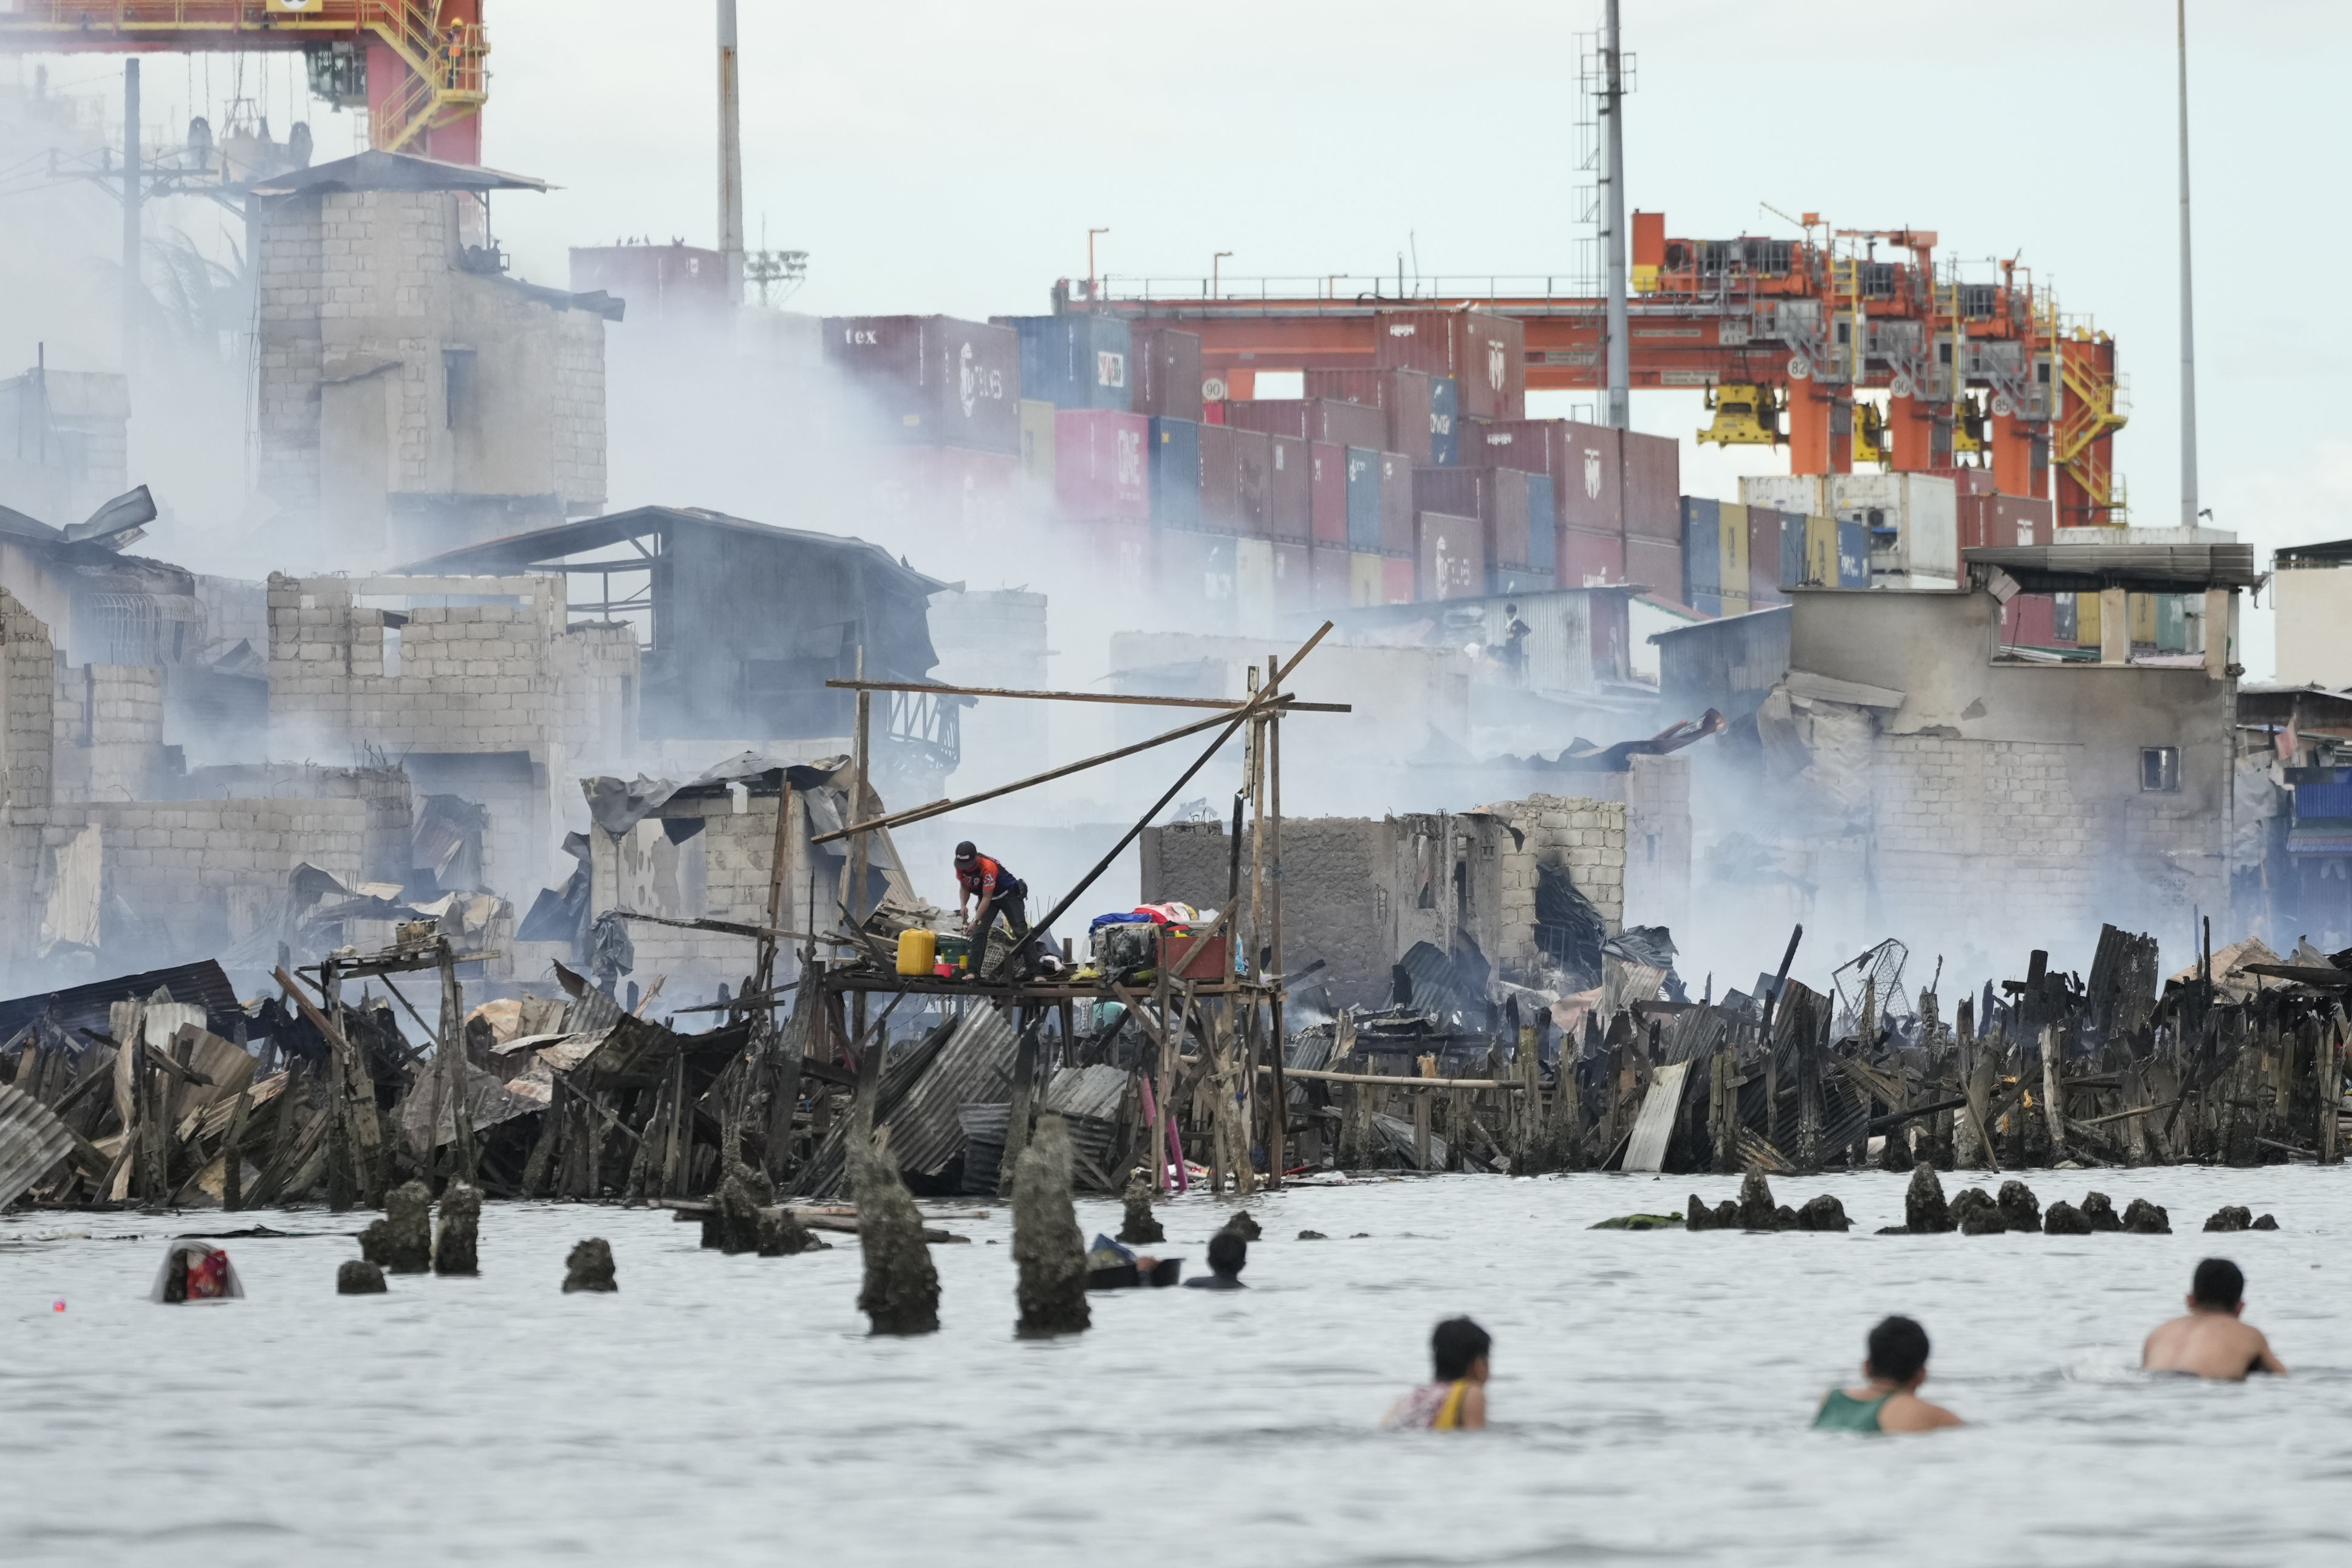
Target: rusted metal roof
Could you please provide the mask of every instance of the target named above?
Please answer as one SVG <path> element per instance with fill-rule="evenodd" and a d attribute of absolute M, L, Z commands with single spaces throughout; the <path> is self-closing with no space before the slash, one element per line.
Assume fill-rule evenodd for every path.
<path fill-rule="evenodd" d="M 203 1007 L 207 1016 L 207 1028 L 216 1035 L 232 1036 L 243 1009 L 220 964 L 207 958 L 195 963 L 137 973 L 0 1001 L 0 1040 L 8 1040 L 47 1009 L 60 1027 L 79 1044 L 77 1029 L 108 1030 L 110 1005 L 116 1001 L 149 998 L 158 988 L 167 989 L 174 1001 Z"/>

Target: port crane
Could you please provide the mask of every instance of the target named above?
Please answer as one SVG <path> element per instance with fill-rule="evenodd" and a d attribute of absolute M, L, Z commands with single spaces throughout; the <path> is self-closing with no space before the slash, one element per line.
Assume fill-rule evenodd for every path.
<path fill-rule="evenodd" d="M 306 56 L 312 92 L 344 108 L 367 110 L 373 147 L 471 165 L 480 162 L 480 111 L 488 98 L 487 43 L 480 0 L 17 0 L 0 12 L 0 52 L 299 52 Z"/>
<path fill-rule="evenodd" d="M 1971 465 L 1990 468 L 2001 493 L 2053 499 L 2061 525 L 2121 525 L 2127 501 L 2113 465 L 2112 440 L 2127 418 L 2114 340 L 2090 321 L 2065 316 L 2014 260 L 1992 264 L 1990 278 L 1965 280 L 1957 264 L 1936 262 L 1934 231 L 1838 229 L 1805 213 L 1801 237 L 1672 238 L 1662 213 L 1634 213 L 1631 225 L 1631 386 L 1704 390 L 1713 416 L 1700 441 L 1788 446 L 1793 473 L 1850 473 L 1857 460 L 1906 472 Z M 1400 309 L 1479 308 L 1524 323 L 1527 385 L 1533 390 L 1599 390 L 1605 362 L 1606 305 L 1550 277 L 1369 279 L 1334 276 L 1318 279 L 1226 280 L 1214 290 L 1198 280 L 1119 279 L 1057 284 L 1056 309 L 1102 311 L 1200 333 L 1204 375 L 1223 380 L 1231 397 L 1249 397 L 1259 371 L 1371 367 L 1377 361 L 1376 315 Z M 1886 413 L 1854 395 L 1884 390 Z"/>

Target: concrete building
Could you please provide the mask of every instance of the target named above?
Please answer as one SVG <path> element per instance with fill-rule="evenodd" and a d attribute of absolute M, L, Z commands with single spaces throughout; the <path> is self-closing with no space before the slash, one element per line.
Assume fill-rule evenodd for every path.
<path fill-rule="evenodd" d="M 576 812 L 576 779 L 632 759 L 638 732 L 640 656 L 629 627 L 607 622 L 571 624 L 561 577 L 420 576 L 294 578 L 273 574 L 268 586 L 268 730 L 270 757 L 345 761 L 370 751 L 405 768 L 419 796 L 454 795 L 488 811 L 480 860 L 482 883 L 521 904 L 551 877 L 566 816 Z"/>
<path fill-rule="evenodd" d="M 280 176 L 256 188 L 254 266 L 257 279 L 257 432 L 260 486 L 295 524 L 326 528 L 347 558 L 401 559 L 601 510 L 605 497 L 604 328 L 621 308 L 608 297 L 533 287 L 504 276 L 505 263 L 488 232 L 485 197 L 492 191 L 544 191 L 543 182 L 374 151 Z"/>
<path fill-rule="evenodd" d="M 2118 629 L 2126 593 L 2198 594 L 2209 626 L 2235 628 L 2237 589 L 2253 582 L 2251 547 L 2224 545 L 2158 549 L 2076 545 L 1969 550 L 1971 586 L 1963 591 L 1795 590 L 1786 618 L 1786 664 L 1702 787 L 1696 811 L 1722 847 L 1734 834 L 1748 844 L 1748 894 L 1777 887 L 1789 903 L 1750 899 L 1751 920 L 1790 916 L 1826 925 L 1832 939 L 1888 931 L 1950 951 L 1999 952 L 2028 930 L 2042 940 L 2088 938 L 2105 920 L 2158 929 L 2195 907 L 2220 912 L 2230 906 L 2236 735 L 2234 634 L 2213 638 L 2201 656 L 2133 655 L 2118 637 L 2100 663 L 2007 657 L 1999 635 L 2002 600 L 2018 591 L 2102 595 Z M 1662 636 L 1667 685 L 1683 681 L 1684 644 L 1706 668 L 1755 670 L 1780 632 L 1776 612 Z M 1718 856 L 1716 888 L 1728 893 L 1742 873 Z M 1717 645 L 1747 626 L 1745 651 Z"/>
<path fill-rule="evenodd" d="M 2275 634 L 2275 680 L 2285 685 L 2315 685 L 2335 692 L 2352 688 L 2352 538 L 2277 549 L 2271 588 Z"/>
<path fill-rule="evenodd" d="M 1285 967 L 1294 971 L 1319 959 L 1326 966 L 1307 990 L 1327 987 L 1335 1005 L 1382 1006 L 1392 993 L 1392 967 L 1420 942 L 1454 956 L 1474 955 L 1503 978 L 1533 986 L 1557 981 L 1558 938 L 1538 919 L 1539 866 L 1563 871 L 1611 935 L 1622 926 L 1627 885 L 1627 808 L 1622 802 L 1539 796 L 1462 813 L 1414 813 L 1375 819 L 1285 819 L 1281 850 Z M 1142 902 L 1179 900 L 1207 910 L 1226 904 L 1233 843 L 1220 821 L 1176 822 L 1147 830 L 1142 839 Z M 1245 898 L 1250 853 L 1244 842 L 1242 862 Z"/>
<path fill-rule="evenodd" d="M 109 500 L 128 489 L 128 423 L 131 410 L 127 377 L 116 374 L 49 369 L 44 364 L 0 382 L 0 507 L 61 528 L 80 522 Z"/>

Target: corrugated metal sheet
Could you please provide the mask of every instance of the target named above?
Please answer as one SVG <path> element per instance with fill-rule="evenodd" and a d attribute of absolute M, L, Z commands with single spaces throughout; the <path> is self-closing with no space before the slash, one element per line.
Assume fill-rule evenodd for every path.
<path fill-rule="evenodd" d="M 9 1085 L 0 1085 L 0 1209 L 12 1204 L 71 1151 L 74 1141 L 62 1121 L 29 1095 Z"/>
<path fill-rule="evenodd" d="M 206 961 L 123 976 L 55 991 L 24 996 L 0 1002 L 0 1040 L 10 1039 L 47 1009 L 70 1038 L 79 1028 L 108 1030 L 110 1005 L 115 1001 L 151 997 L 157 988 L 167 989 L 174 1001 L 195 1004 L 206 1011 L 206 1027 L 218 1035 L 231 1035 L 242 1012 L 235 992 L 217 961 Z"/>
<path fill-rule="evenodd" d="M 962 1152 L 962 1128 L 957 1113 L 962 1105 L 1009 1099 L 1017 1036 L 1004 1014 L 987 1007 L 973 1007 L 956 1028 L 930 1066 L 879 1123 L 889 1128 L 889 1150 L 903 1172 L 914 1176 L 936 1176 Z"/>

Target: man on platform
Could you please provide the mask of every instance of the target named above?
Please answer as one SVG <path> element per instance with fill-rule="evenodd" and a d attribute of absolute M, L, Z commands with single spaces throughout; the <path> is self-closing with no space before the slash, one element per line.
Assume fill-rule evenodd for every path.
<path fill-rule="evenodd" d="M 990 929 L 998 916 L 1003 915 L 1016 954 L 1030 932 L 1025 916 L 1026 884 L 996 860 L 980 853 L 971 841 L 957 844 L 953 860 L 960 886 L 959 918 L 967 920 L 973 975 L 983 978 Z M 977 915 L 967 915 L 971 900 L 978 898 Z"/>

